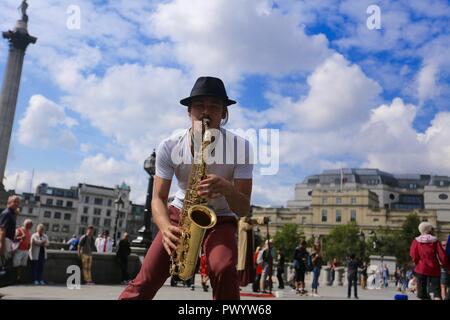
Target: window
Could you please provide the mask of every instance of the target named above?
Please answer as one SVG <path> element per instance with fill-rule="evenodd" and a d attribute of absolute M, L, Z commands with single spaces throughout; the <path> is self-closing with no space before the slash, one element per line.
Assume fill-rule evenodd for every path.
<path fill-rule="evenodd" d="M 101 198 L 94 198 L 94 204 L 97 205 L 103 205 L 103 199 Z"/>
<path fill-rule="evenodd" d="M 351 204 L 356 204 L 356 197 L 351 197 Z"/>
<path fill-rule="evenodd" d="M 70 208 L 73 207 L 73 202 L 71 201 L 67 201 L 66 206 Z"/>
<path fill-rule="evenodd" d="M 342 203 L 342 199 L 340 197 L 336 197 L 336 204 L 341 204 Z"/>
<path fill-rule="evenodd" d="M 336 210 L 336 223 L 340 223 L 342 220 L 342 215 L 340 210 Z"/>
<path fill-rule="evenodd" d="M 49 211 L 45 211 L 44 214 L 44 218 L 51 218 L 51 212 Z"/>
<path fill-rule="evenodd" d="M 59 232 L 60 228 L 60 226 L 56 224 L 52 225 L 52 231 L 55 232 Z"/>
<path fill-rule="evenodd" d="M 106 212 L 106 216 L 109 217 L 111 216 L 111 210 L 107 209 Z"/>
<path fill-rule="evenodd" d="M 409 184 L 409 189 L 417 189 L 417 184 Z"/>
<path fill-rule="evenodd" d="M 53 199 L 49 198 L 46 200 L 46 204 L 50 206 L 54 205 L 53 204 Z"/>
<path fill-rule="evenodd" d="M 85 203 L 89 203 L 90 199 L 89 196 L 85 196 L 85 202 L 84 200 Z"/>
<path fill-rule="evenodd" d="M 67 213 L 65 213 L 64 216 L 64 220 L 71 220 L 71 214 Z"/>
<path fill-rule="evenodd" d="M 28 211 L 29 214 L 33 214 L 33 208 L 29 208 Z"/>
<path fill-rule="evenodd" d="M 448 195 L 443 193 L 442 193 L 438 195 L 439 199 L 444 200 L 448 199 Z"/>
<path fill-rule="evenodd" d="M 62 207 L 63 205 L 63 200 L 57 200 L 56 203 L 56 205 Z"/>
<path fill-rule="evenodd" d="M 112 205 L 112 200 L 110 199 L 109 198 L 107 203 L 108 207 L 111 207 Z"/>
<path fill-rule="evenodd" d="M 373 222 L 378 222 L 380 220 L 377 218 L 373 218 Z"/>
<path fill-rule="evenodd" d="M 61 212 L 55 212 L 54 215 L 55 220 L 56 219 L 60 219 L 61 217 Z"/>
<path fill-rule="evenodd" d="M 444 181 L 440 180 L 442 181 L 439 181 L 439 185 L 442 187 L 446 185 L 445 184 Z"/>
<path fill-rule="evenodd" d="M 80 223 L 83 224 L 88 224 L 88 216 L 81 216 L 81 218 Z"/>
<path fill-rule="evenodd" d="M 122 228 L 123 221 L 121 220 L 119 220 L 118 225 L 119 228 Z"/>
<path fill-rule="evenodd" d="M 69 225 L 63 225 L 62 228 L 62 232 L 68 233 L 69 231 Z"/>
<path fill-rule="evenodd" d="M 302 217 L 301 222 L 301 224 L 305 224 L 306 222 L 306 217 Z"/>
<path fill-rule="evenodd" d="M 44 225 L 44 230 L 46 230 L 44 231 L 49 230 L 49 224 L 47 223 L 42 224 Z"/>
<path fill-rule="evenodd" d="M 79 234 L 82 235 L 86 233 L 86 228 L 82 227 L 80 227 L 79 230 Z"/>
<path fill-rule="evenodd" d="M 98 226 L 99 226 L 100 222 L 100 218 L 93 218 L 93 225 Z"/>
<path fill-rule="evenodd" d="M 327 222 L 327 210 L 323 209 L 325 210 L 322 210 L 321 215 L 321 221 L 323 222 Z"/>
<path fill-rule="evenodd" d="M 356 210 L 351 210 L 351 216 L 350 220 L 356 222 Z"/>
<path fill-rule="evenodd" d="M 94 208 L 94 215 L 101 215 L 101 209 L 99 208 Z"/>
<path fill-rule="evenodd" d="M 83 214 L 88 214 L 89 208 L 90 207 L 83 207 Z"/>
<path fill-rule="evenodd" d="M 111 225 L 111 219 L 104 219 L 104 226 L 106 227 L 110 227 Z"/>
<path fill-rule="evenodd" d="M 327 204 L 327 198 L 326 197 L 322 197 L 322 204 Z"/>

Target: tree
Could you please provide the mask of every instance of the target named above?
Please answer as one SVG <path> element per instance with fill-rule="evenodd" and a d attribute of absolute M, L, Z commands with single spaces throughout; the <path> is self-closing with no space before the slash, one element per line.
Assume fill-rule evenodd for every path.
<path fill-rule="evenodd" d="M 287 257 L 294 254 L 293 253 L 295 249 L 299 243 L 301 238 L 304 237 L 304 233 L 302 229 L 301 230 L 297 224 L 288 223 L 283 225 L 280 229 L 278 229 L 273 239 L 274 245 L 276 249 L 283 249 Z"/>
<path fill-rule="evenodd" d="M 334 227 L 328 235 L 324 238 L 323 245 L 323 250 L 322 252 L 325 260 L 330 261 L 334 258 L 341 262 L 345 261 L 352 252 L 360 258 L 365 252 L 366 247 L 366 243 L 360 239 L 360 234 L 359 227 L 353 222 L 349 222 L 351 223 Z"/>

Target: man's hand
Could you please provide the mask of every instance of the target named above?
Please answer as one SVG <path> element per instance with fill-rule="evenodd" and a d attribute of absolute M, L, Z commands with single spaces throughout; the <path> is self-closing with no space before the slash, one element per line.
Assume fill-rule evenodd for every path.
<path fill-rule="evenodd" d="M 179 238 L 181 235 L 181 230 L 179 227 L 169 224 L 169 225 L 165 227 L 161 230 L 162 238 L 162 242 L 165 249 L 169 256 L 171 256 L 172 252 L 173 251 L 174 251 L 179 243 Z"/>
<path fill-rule="evenodd" d="M 208 199 L 212 199 L 221 196 L 225 196 L 230 193 L 233 189 L 233 184 L 222 177 L 218 176 L 214 174 L 208 174 L 206 179 L 202 180 L 199 184 L 197 190 L 198 195 L 204 197 Z"/>

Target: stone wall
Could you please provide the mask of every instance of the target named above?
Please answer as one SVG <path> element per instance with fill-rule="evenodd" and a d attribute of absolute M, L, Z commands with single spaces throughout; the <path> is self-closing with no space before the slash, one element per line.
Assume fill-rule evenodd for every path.
<path fill-rule="evenodd" d="M 48 258 L 45 263 L 43 277 L 46 282 L 50 284 L 66 284 L 68 277 L 74 273 L 67 274 L 67 268 L 72 265 L 78 265 L 81 269 L 81 262 L 76 252 L 72 251 L 54 250 L 47 250 Z M 120 267 L 116 259 L 115 253 L 104 254 L 102 253 L 93 253 L 92 275 L 93 281 L 97 284 L 117 284 L 121 282 L 121 272 Z M 141 261 L 138 255 L 131 254 L 128 259 L 128 273 L 132 280 L 135 277 L 139 271 L 141 266 Z M 31 283 L 31 265 L 30 261 L 23 273 L 23 283 Z"/>

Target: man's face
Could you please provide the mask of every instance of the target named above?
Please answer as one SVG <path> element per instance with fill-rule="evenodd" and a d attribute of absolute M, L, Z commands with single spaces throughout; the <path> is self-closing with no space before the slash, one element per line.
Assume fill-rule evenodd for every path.
<path fill-rule="evenodd" d="M 200 121 L 205 115 L 211 119 L 210 127 L 218 129 L 220 125 L 222 118 L 224 107 L 224 103 L 222 99 L 213 97 L 209 97 L 205 96 L 206 97 L 200 97 L 193 99 L 190 107 L 191 109 L 190 115 L 193 121 Z"/>
<path fill-rule="evenodd" d="M 88 229 L 87 232 L 87 236 L 92 236 L 93 232 L 93 230 L 92 229 Z"/>
<path fill-rule="evenodd" d="M 20 200 L 17 198 L 15 198 L 8 203 L 8 207 L 16 211 L 17 211 L 17 210 L 20 206 Z"/>

